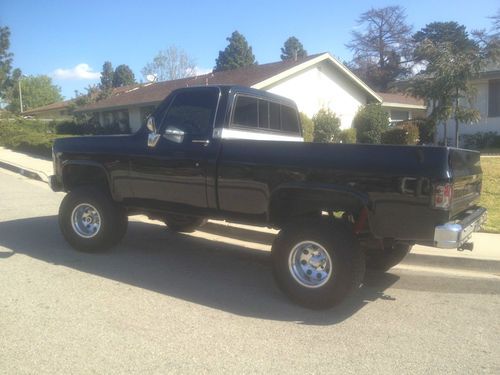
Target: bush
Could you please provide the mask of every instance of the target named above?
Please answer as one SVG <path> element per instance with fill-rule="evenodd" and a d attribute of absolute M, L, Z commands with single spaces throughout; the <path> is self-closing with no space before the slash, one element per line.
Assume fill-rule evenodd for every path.
<path fill-rule="evenodd" d="M 340 143 L 347 144 L 351 144 L 356 143 L 356 129 L 352 128 L 348 128 L 341 131 L 339 138 Z"/>
<path fill-rule="evenodd" d="M 389 128 L 389 118 L 388 113 L 384 110 L 380 104 L 374 104 L 368 104 L 360 108 L 353 119 L 353 126 L 356 130 L 357 138 L 357 143 L 381 143 L 381 134 Z"/>
<path fill-rule="evenodd" d="M 0 145 L 10 149 L 34 154 L 45 157 L 51 157 L 53 140 L 63 136 L 54 134 L 51 124 L 40 122 L 21 120 L 14 121 L 0 121 Z"/>
<path fill-rule="evenodd" d="M 318 112 L 313 118 L 314 127 L 313 138 L 314 142 L 318 142 L 325 143 L 331 142 L 338 138 L 340 134 L 340 126 L 341 122 L 334 112 L 327 108 L 321 108 Z"/>
<path fill-rule="evenodd" d="M 308 142 L 312 142 L 313 140 L 314 128 L 314 124 L 312 120 L 305 114 L 301 112 L 299 114 L 303 132 L 303 135 L 304 141 Z"/>
<path fill-rule="evenodd" d="M 407 145 L 416 145 L 419 141 L 419 129 L 416 125 L 412 124 L 407 124 L 387 130 L 383 133 L 381 137 L 382 144 Z"/>

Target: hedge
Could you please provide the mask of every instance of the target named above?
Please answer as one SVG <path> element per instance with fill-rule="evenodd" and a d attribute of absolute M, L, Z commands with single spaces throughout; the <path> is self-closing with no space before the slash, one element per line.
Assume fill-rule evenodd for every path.
<path fill-rule="evenodd" d="M 396 127 L 388 130 L 381 134 L 381 140 L 383 144 L 406 145 L 416 145 L 419 141 L 419 128 L 415 125 L 408 124 Z"/>

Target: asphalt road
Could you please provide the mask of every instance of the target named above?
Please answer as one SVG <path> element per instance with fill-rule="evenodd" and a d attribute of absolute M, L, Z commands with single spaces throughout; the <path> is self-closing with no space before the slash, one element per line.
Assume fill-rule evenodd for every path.
<path fill-rule="evenodd" d="M 0 170 L 0 374 L 135 373 L 314 373 L 321 374 L 424 373 L 500 373 L 500 276 L 486 272 L 446 272 L 442 268 L 430 269 L 405 264 L 389 273 L 369 273 L 360 292 L 335 309 L 320 312 L 310 311 L 289 303 L 272 282 L 268 251 L 259 249 L 272 241 L 272 234 L 243 227 L 229 227 L 214 222 L 194 235 L 172 234 L 162 225 L 133 221 L 122 244 L 108 254 L 94 255 L 78 253 L 66 245 L 59 232 L 56 215 L 62 195 L 51 192 L 46 185 Z"/>

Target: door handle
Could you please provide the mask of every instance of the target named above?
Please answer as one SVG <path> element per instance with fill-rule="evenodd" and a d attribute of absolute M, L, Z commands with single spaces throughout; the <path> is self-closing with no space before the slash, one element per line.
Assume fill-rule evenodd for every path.
<path fill-rule="evenodd" d="M 206 139 L 208 140 L 192 140 L 192 143 L 204 144 L 202 145 L 206 146 L 210 144 L 210 140 Z"/>

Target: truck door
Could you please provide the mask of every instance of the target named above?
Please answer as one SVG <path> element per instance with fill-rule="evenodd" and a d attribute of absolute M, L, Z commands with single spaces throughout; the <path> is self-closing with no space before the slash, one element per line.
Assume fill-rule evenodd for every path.
<path fill-rule="evenodd" d="M 213 125 L 220 94 L 220 90 L 214 86 L 180 91 L 175 94 L 168 105 L 154 113 L 157 129 L 155 142 L 148 142 L 148 132 L 144 132 L 144 136 L 139 140 L 140 144 L 130 161 L 130 175 L 132 182 L 134 197 L 140 199 L 165 202 L 177 205 L 204 208 L 208 207 L 207 198 L 207 173 L 211 160 L 215 160 L 218 148 L 216 143 L 212 139 Z"/>

